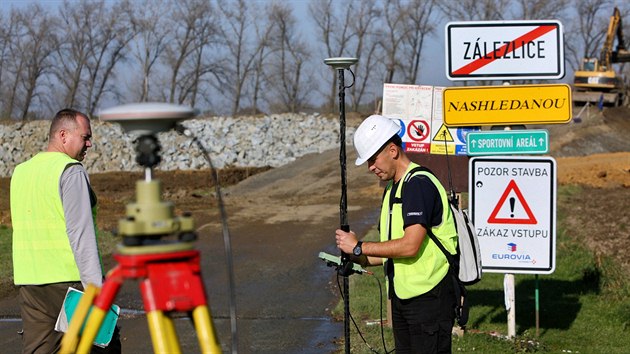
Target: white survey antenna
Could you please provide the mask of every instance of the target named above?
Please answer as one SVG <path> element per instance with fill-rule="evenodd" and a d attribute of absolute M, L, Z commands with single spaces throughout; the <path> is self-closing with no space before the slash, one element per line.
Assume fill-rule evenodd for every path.
<path fill-rule="evenodd" d="M 346 69 L 358 62 L 358 58 L 350 57 L 335 57 L 331 58 L 324 59 L 324 63 L 334 68 L 335 69 Z"/>
<path fill-rule="evenodd" d="M 152 102 L 147 102 L 143 103 L 134 103 L 117 106 L 106 109 L 99 112 L 100 120 L 119 123 L 126 132 L 135 135 L 152 135 L 172 129 L 178 121 L 188 119 L 197 115 L 198 111 L 189 106 L 166 103 Z"/>

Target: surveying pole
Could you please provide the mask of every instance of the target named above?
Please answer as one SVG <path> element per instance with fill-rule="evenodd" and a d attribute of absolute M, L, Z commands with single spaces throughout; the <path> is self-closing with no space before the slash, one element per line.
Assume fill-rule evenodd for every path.
<path fill-rule="evenodd" d="M 344 70 L 347 70 L 354 76 L 353 72 L 348 67 L 358 62 L 358 58 L 346 57 L 325 58 L 324 62 L 338 72 L 339 109 L 340 121 L 340 150 L 341 186 L 340 211 L 340 228 L 346 232 L 350 231 L 347 215 L 347 192 L 346 169 L 346 153 L 345 130 L 346 126 L 345 119 L 345 89 L 353 86 L 354 80 L 352 85 L 346 87 L 344 81 Z M 348 276 L 352 273 L 352 262 L 350 262 L 347 254 L 341 251 L 341 264 L 337 272 L 343 276 L 343 289 L 342 293 L 344 302 L 344 327 L 345 349 L 346 354 L 350 353 L 350 329 L 349 290 Z"/>

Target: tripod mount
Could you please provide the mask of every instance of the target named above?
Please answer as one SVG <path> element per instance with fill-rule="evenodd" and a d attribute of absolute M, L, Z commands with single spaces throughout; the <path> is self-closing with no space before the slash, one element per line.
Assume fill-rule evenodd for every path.
<path fill-rule="evenodd" d="M 175 216 L 173 203 L 161 199 L 161 182 L 153 177 L 153 167 L 159 163 L 161 159 L 159 155 L 160 145 L 155 135 L 144 135 L 136 139 L 136 160 L 145 170 L 145 178 L 136 182 L 136 201 L 126 206 L 126 217 L 119 220 L 119 233 L 122 237 L 123 243 L 119 247 L 119 252 L 123 254 L 137 254 L 178 251 L 192 249 L 192 243 L 197 237 L 194 231 L 194 222 L 190 214 L 185 214 L 181 216 Z M 175 240 L 163 239 L 170 235 L 177 235 Z"/>
<path fill-rule="evenodd" d="M 136 162 L 145 169 L 145 178 L 136 182 L 136 201 L 126 206 L 126 217 L 119 220 L 118 232 L 124 242 L 117 248 L 120 254 L 142 254 L 180 251 L 192 249 L 192 243 L 197 237 L 194 231 L 194 222 L 190 214 L 179 216 L 174 216 L 174 207 L 171 202 L 163 201 L 161 197 L 162 186 L 160 181 L 153 178 L 153 168 L 159 164 L 161 160 L 159 153 L 161 149 L 156 133 L 168 131 L 173 128 L 177 121 L 195 116 L 196 112 L 188 107 L 162 103 L 139 103 L 115 107 L 101 112 L 101 119 L 119 123 L 126 132 L 135 136 Z M 164 239 L 171 235 L 176 235 L 176 239 Z"/>

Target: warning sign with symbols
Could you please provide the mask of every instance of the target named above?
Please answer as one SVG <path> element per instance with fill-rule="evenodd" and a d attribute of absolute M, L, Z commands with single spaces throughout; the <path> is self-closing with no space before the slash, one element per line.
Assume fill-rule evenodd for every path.
<path fill-rule="evenodd" d="M 466 137 L 468 132 L 473 131 L 478 131 L 479 127 L 448 127 L 444 124 L 442 111 L 442 104 L 444 87 L 435 87 L 433 98 L 433 115 L 431 132 L 431 142 L 430 153 L 432 154 L 467 155 L 467 142 Z"/>
<path fill-rule="evenodd" d="M 556 217 L 556 161 L 551 157 L 475 157 L 469 161 L 469 207 L 472 219 L 478 234 L 482 257 L 483 271 L 505 273 L 551 274 L 555 269 Z"/>
<path fill-rule="evenodd" d="M 430 126 L 429 121 L 422 119 L 417 119 L 405 122 L 407 128 L 406 132 L 407 134 L 402 138 L 406 152 L 422 153 L 427 154 L 430 152 Z"/>

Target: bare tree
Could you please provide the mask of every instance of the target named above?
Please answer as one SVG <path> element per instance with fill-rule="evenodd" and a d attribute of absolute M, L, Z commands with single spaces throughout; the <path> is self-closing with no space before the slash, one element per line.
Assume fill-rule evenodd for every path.
<path fill-rule="evenodd" d="M 443 13 L 450 19 L 454 21 L 483 21 L 504 20 L 506 16 L 505 15 L 510 4 L 510 0 L 459 0 L 455 1 L 442 1 L 436 3 Z"/>
<path fill-rule="evenodd" d="M 296 112 L 306 104 L 308 93 L 305 88 L 307 87 L 307 83 L 312 81 L 305 77 L 306 69 L 306 63 L 309 57 L 308 49 L 297 33 L 297 21 L 291 8 L 285 4 L 274 4 L 270 9 L 270 21 L 273 27 L 275 34 L 274 38 L 276 39 L 272 56 L 272 63 L 269 67 L 273 84 L 269 86 L 274 92 L 276 98 L 280 100 L 282 107 L 290 112 Z"/>
<path fill-rule="evenodd" d="M 15 82 L 15 78 L 10 72 L 11 64 L 12 60 L 11 53 L 12 39 L 16 37 L 16 23 L 15 18 L 9 14 L 5 18 L 4 14 L 0 13 L 0 114 L 3 116 L 10 116 L 11 111 L 7 112 L 9 92 L 10 82 Z"/>
<path fill-rule="evenodd" d="M 150 81 L 153 70 L 164 52 L 172 34 L 171 29 L 167 22 L 171 10 L 170 7 L 173 3 L 163 0 L 145 0 L 134 2 L 131 18 L 131 24 L 138 36 L 134 42 L 134 55 L 139 63 L 141 68 L 142 82 L 138 100 L 144 102 L 150 99 L 151 92 Z"/>
<path fill-rule="evenodd" d="M 269 95 L 265 93 L 265 88 L 269 86 L 270 83 L 274 82 L 274 78 L 266 72 L 270 66 L 268 57 L 274 52 L 273 43 L 278 40 L 273 37 L 274 33 L 273 32 L 274 27 L 271 21 L 267 21 L 266 24 L 257 26 L 257 36 L 261 43 L 261 50 L 259 50 L 255 63 L 255 67 L 253 76 L 251 114 L 257 114 L 263 110 L 261 104 L 269 99 Z M 272 4 L 267 10 L 267 11 L 272 8 L 276 5 Z"/>
<path fill-rule="evenodd" d="M 91 54 L 90 42 L 91 32 L 100 32 L 101 28 L 95 23 L 102 13 L 97 13 L 104 4 L 103 0 L 99 3 L 85 0 L 71 3 L 65 0 L 59 9 L 59 34 L 64 40 L 58 47 L 56 51 L 56 65 L 54 69 L 56 78 L 61 84 L 55 94 L 62 96 L 61 100 L 64 107 L 74 107 L 78 105 L 84 105 L 84 102 L 78 102 L 78 91 L 83 82 L 88 61 Z"/>
<path fill-rule="evenodd" d="M 24 120 L 29 116 L 32 105 L 40 98 L 42 86 L 39 81 L 51 70 L 52 64 L 51 57 L 57 46 L 57 38 L 53 20 L 45 10 L 38 4 L 32 4 L 20 10 L 13 10 L 11 15 L 16 21 L 16 30 L 10 55 L 12 59 L 14 80 L 9 91 L 10 98 L 8 102 L 7 111 L 10 115 L 14 114 Z"/>
<path fill-rule="evenodd" d="M 207 18 L 203 25 L 195 26 L 195 41 L 192 59 L 189 63 L 189 69 L 186 76 L 180 82 L 181 89 L 179 102 L 189 101 L 191 106 L 195 106 L 203 83 L 207 81 L 206 77 L 218 78 L 218 74 L 225 65 L 221 61 L 213 47 L 219 47 L 220 40 L 217 38 L 218 30 L 214 24 L 218 21 L 216 17 L 216 11 L 211 11 L 212 16 Z M 208 53 L 216 53 L 212 56 Z"/>
<path fill-rule="evenodd" d="M 242 100 L 246 93 L 247 83 L 256 67 L 257 59 L 260 51 L 263 50 L 265 43 L 258 40 L 255 34 L 255 26 L 258 24 L 256 15 L 259 11 L 255 7 L 249 8 L 250 3 L 245 0 L 236 0 L 235 7 L 233 8 L 225 4 L 219 6 L 224 19 L 224 25 L 221 30 L 225 41 L 227 65 L 225 69 L 225 74 L 223 82 L 220 82 L 221 87 L 216 87 L 221 91 L 227 88 L 228 98 L 231 102 L 231 111 L 233 115 L 236 115 L 242 107 Z"/>
<path fill-rule="evenodd" d="M 384 7 L 384 15 L 383 17 L 385 30 L 379 41 L 384 53 L 386 53 L 385 61 L 386 69 L 386 74 L 384 78 L 384 82 L 389 83 L 395 82 L 395 74 L 397 70 L 401 68 L 399 49 L 401 48 L 403 41 L 409 30 L 406 26 L 402 0 L 394 0 L 386 3 Z M 402 82 L 405 83 L 403 78 L 401 78 Z"/>
<path fill-rule="evenodd" d="M 100 14 L 95 24 L 101 31 L 89 33 L 90 55 L 87 65 L 86 100 L 86 110 L 89 114 L 93 115 L 105 93 L 112 90 L 116 86 L 110 82 L 115 77 L 114 70 L 124 58 L 129 49 L 129 44 L 135 35 L 130 24 L 131 20 L 129 16 L 130 10 L 130 3 L 126 0 L 122 0 L 109 9 L 104 7 L 98 9 Z"/>
<path fill-rule="evenodd" d="M 564 13 L 569 6 L 569 0 L 558 0 L 554 1 L 542 0 L 518 0 L 518 5 L 513 13 L 513 19 L 532 20 L 539 20 L 560 19 L 564 17 Z"/>
<path fill-rule="evenodd" d="M 409 58 L 409 63 L 404 63 L 402 66 L 406 83 L 417 83 L 419 76 L 420 63 L 425 40 L 425 37 L 429 35 L 435 31 L 436 23 L 433 14 L 435 4 L 435 0 L 412 0 L 403 7 L 404 21 L 408 30 L 404 38 L 403 57 Z"/>
<path fill-rule="evenodd" d="M 173 39 L 166 45 L 165 52 L 166 69 L 169 73 L 168 102 L 182 103 L 186 100 L 193 101 L 190 89 L 192 79 L 190 70 L 194 71 L 197 67 L 195 60 L 206 45 L 210 43 L 215 33 L 213 12 L 210 2 L 206 0 L 181 0 L 174 9 L 169 25 L 173 32 Z"/>
<path fill-rule="evenodd" d="M 7 69 L 4 75 L 3 85 L 6 81 L 6 86 L 4 95 L 5 99 L 5 112 L 8 116 L 13 117 L 14 108 L 17 104 L 16 101 L 19 97 L 18 92 L 18 86 L 20 82 L 21 75 L 23 68 L 26 64 L 26 59 L 21 55 L 20 44 L 27 40 L 24 38 L 26 35 L 23 26 L 22 15 L 18 9 L 12 9 L 10 16 L 12 25 L 11 29 L 7 29 L 7 40 L 10 41 L 8 45 L 8 51 Z"/>
<path fill-rule="evenodd" d="M 358 8 L 356 8 L 356 20 L 351 23 L 351 30 L 356 36 L 356 47 L 354 56 L 359 59 L 353 70 L 356 73 L 354 82 L 351 91 L 352 109 L 357 112 L 361 103 L 369 88 L 372 88 L 372 77 L 383 77 L 379 75 L 380 60 L 377 54 L 378 46 L 378 42 L 375 34 L 376 30 L 376 25 L 381 12 L 379 8 L 377 8 L 375 0 L 366 0 L 360 2 Z"/>
<path fill-rule="evenodd" d="M 321 58 L 322 62 L 326 57 L 333 57 L 348 56 L 355 51 L 351 47 L 351 42 L 355 34 L 352 29 L 351 25 L 356 19 L 354 15 L 355 2 L 334 2 L 331 0 L 317 0 L 309 5 L 309 13 L 311 17 L 315 22 L 319 38 L 324 47 L 324 55 L 326 56 Z M 331 79 L 328 92 L 321 93 L 325 96 L 331 111 L 334 111 L 336 103 L 336 75 L 330 74 Z"/>

